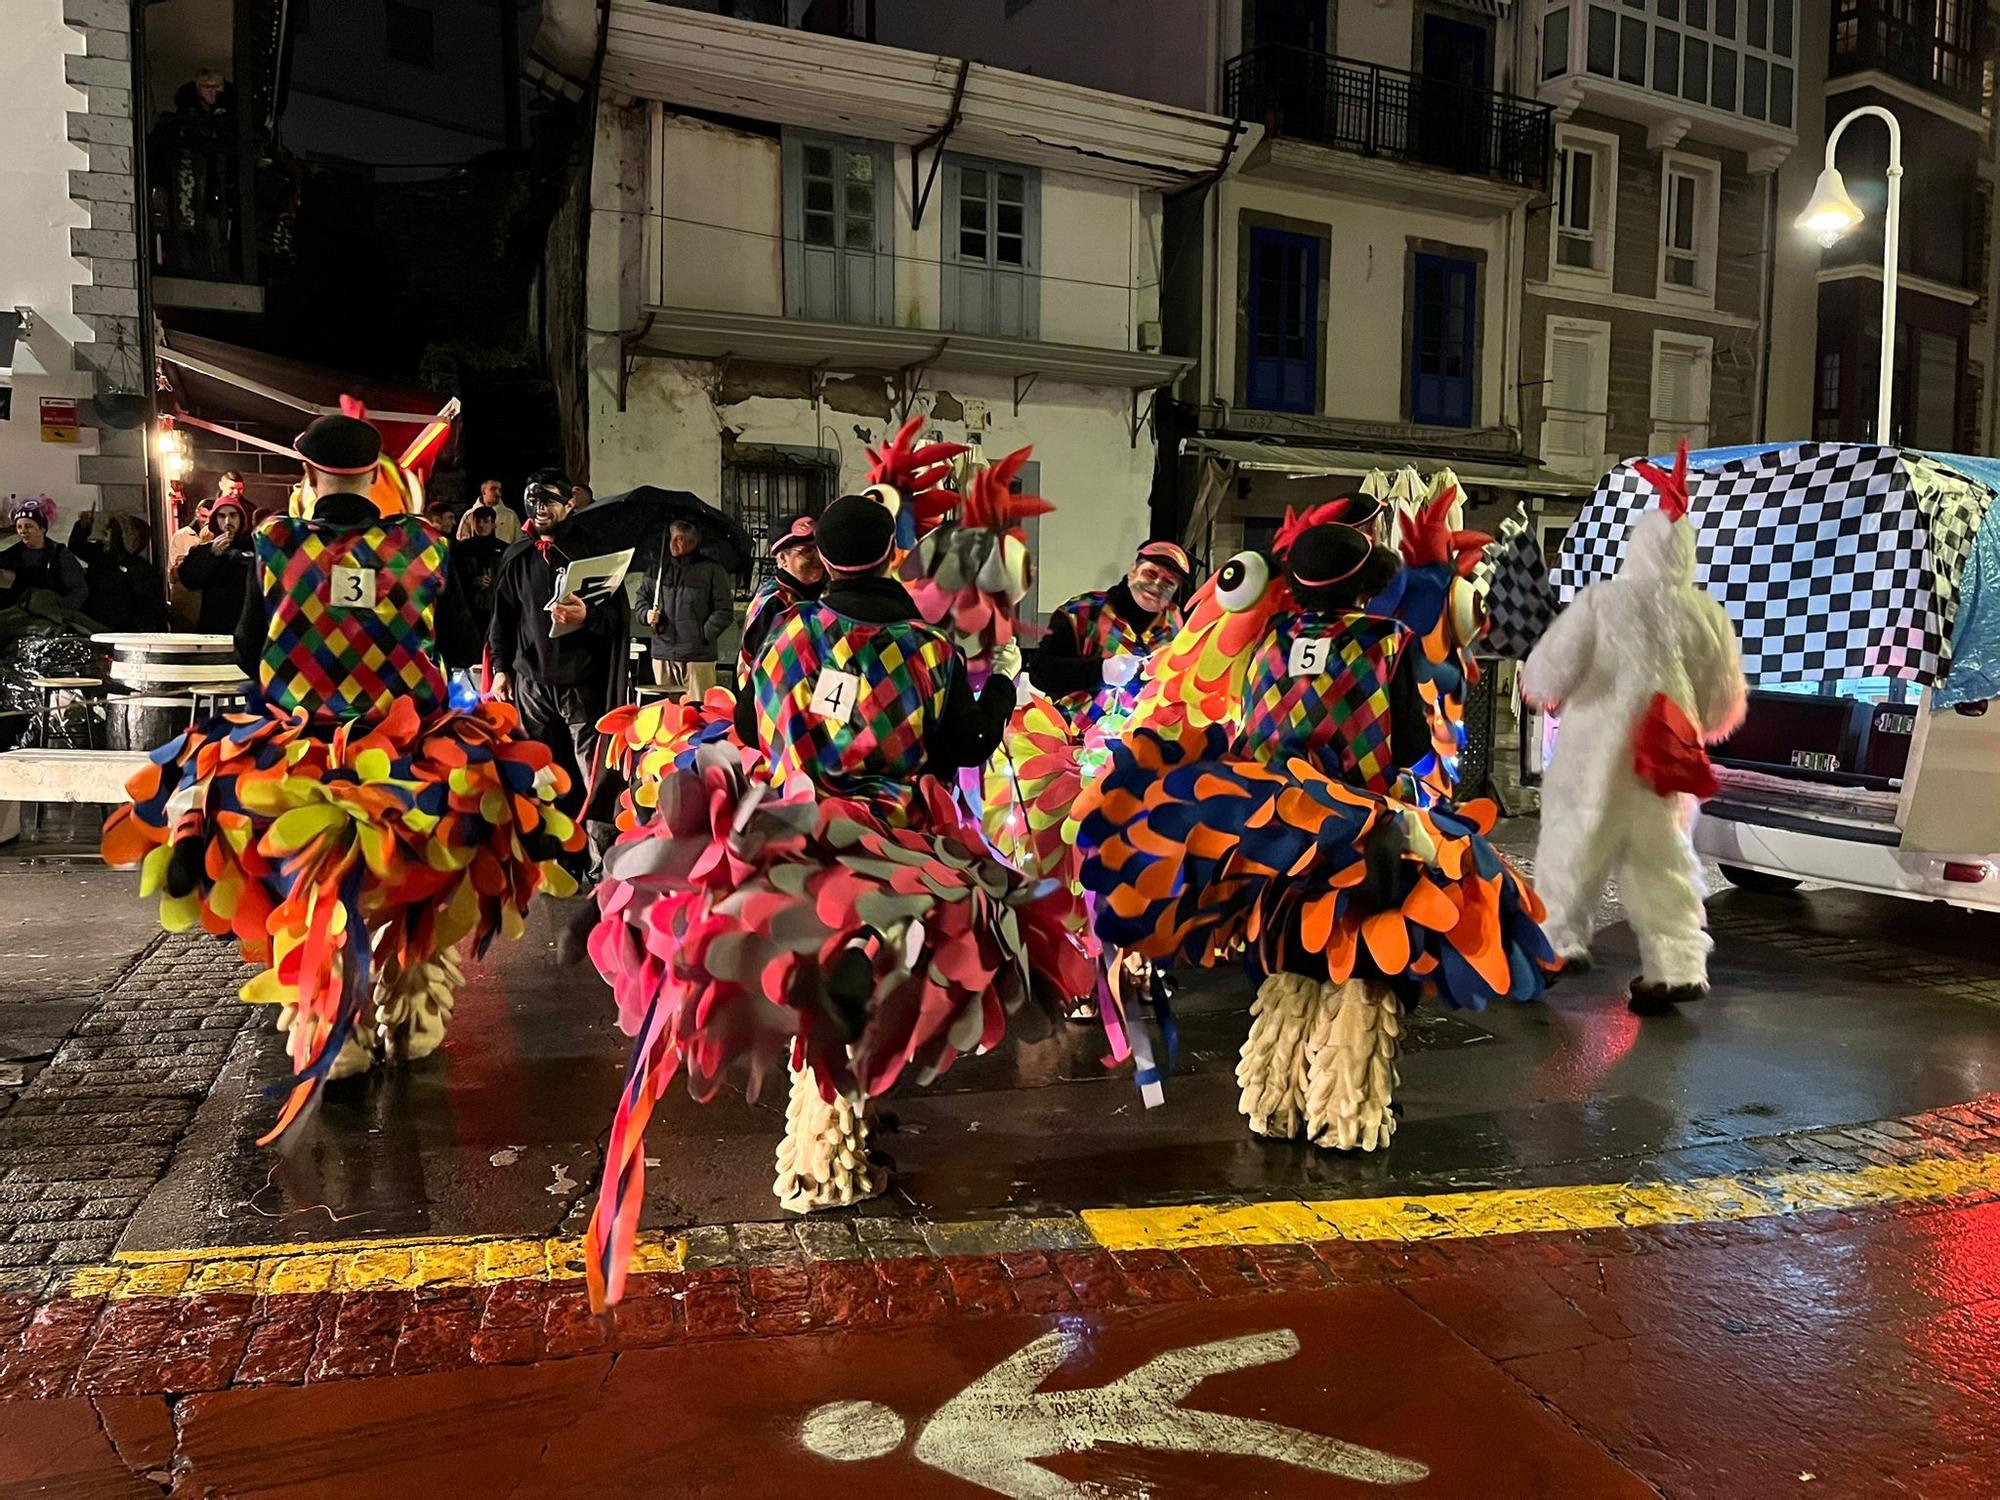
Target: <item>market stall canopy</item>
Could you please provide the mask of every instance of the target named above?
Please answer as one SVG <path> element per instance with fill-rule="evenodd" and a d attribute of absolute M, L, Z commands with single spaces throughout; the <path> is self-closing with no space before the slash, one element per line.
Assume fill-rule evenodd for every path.
<path fill-rule="evenodd" d="M 256 351 L 178 331 L 168 331 L 157 353 L 179 413 L 288 447 L 293 439 L 314 417 L 338 413 L 342 394 L 352 394 L 367 404 L 369 420 L 382 432 L 385 452 L 394 455 L 407 449 L 446 404 L 445 398 L 412 385 L 378 379 Z"/>
<path fill-rule="evenodd" d="M 1295 475 L 1364 478 L 1378 471 L 1392 476 L 1410 468 L 1429 475 L 1447 466 L 1461 484 L 1552 497 L 1591 495 L 1594 484 L 1551 474 L 1532 462 L 1499 463 L 1451 454 L 1414 454 L 1270 443 L 1240 439 L 1197 437 L 1183 440 L 1183 455 L 1211 458 L 1251 471 L 1281 472 Z"/>

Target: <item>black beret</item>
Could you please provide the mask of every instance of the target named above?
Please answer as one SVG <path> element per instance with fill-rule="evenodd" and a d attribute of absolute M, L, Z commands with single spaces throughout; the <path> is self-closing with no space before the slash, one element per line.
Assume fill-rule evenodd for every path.
<path fill-rule="evenodd" d="M 1350 525 L 1334 523 L 1314 526 L 1306 531 L 1293 543 L 1286 558 L 1287 570 L 1295 587 L 1320 588 L 1331 586 L 1354 576 L 1366 564 L 1372 549 L 1370 539 L 1361 531 Z"/>
<path fill-rule="evenodd" d="M 896 520 L 887 507 L 867 495 L 848 495 L 835 500 L 817 521 L 815 531 L 818 548 L 826 565 L 836 572 L 867 573 L 887 562 L 894 549 Z"/>
<path fill-rule="evenodd" d="M 295 449 L 308 464 L 324 472 L 336 474 L 360 474 L 380 463 L 382 451 L 380 434 L 368 422 L 344 415 L 328 415 L 316 419 L 295 439 Z"/>

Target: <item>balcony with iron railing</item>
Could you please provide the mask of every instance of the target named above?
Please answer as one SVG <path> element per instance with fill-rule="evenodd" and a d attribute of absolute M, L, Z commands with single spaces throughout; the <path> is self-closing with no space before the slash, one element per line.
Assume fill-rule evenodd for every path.
<path fill-rule="evenodd" d="M 1268 136 L 1306 140 L 1371 157 L 1384 157 L 1540 190 L 1547 186 L 1553 138 L 1553 111 L 1545 104 L 1503 93 L 1293 47 L 1265 45 L 1228 61 L 1225 71 L 1225 109 L 1237 119 L 1263 125 Z"/>
<path fill-rule="evenodd" d="M 1909 0 L 1835 0 L 1832 12 L 1832 39 L 1828 70 L 1829 78 L 1865 71 L 1880 71 L 1972 111 L 1981 109 L 1983 6 L 1968 0 L 1944 0 L 1938 4 L 1914 4 Z"/>

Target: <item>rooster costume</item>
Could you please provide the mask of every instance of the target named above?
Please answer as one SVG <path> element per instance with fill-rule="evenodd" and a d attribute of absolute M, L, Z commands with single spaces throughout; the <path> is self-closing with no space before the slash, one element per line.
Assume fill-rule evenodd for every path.
<path fill-rule="evenodd" d="M 216 716 L 155 751 L 104 829 L 106 862 L 142 868 L 142 894 L 160 894 L 163 926 L 235 937 L 246 960 L 266 966 L 244 989 L 245 1000 L 278 1004 L 294 1072 L 289 1098 L 265 1142 L 295 1122 L 323 1082 L 393 1056 L 422 1057 L 438 1047 L 460 978 L 458 948 L 469 940 L 478 954 L 501 932 L 518 937 L 530 898 L 547 883 L 566 891 L 569 883 L 553 863 L 581 834 L 553 805 L 564 785 L 545 748 L 521 738 L 512 709 L 488 702 L 467 713 L 452 708 L 438 654 L 447 607 L 447 541 L 420 516 L 383 513 L 371 496 L 339 491 L 316 498 L 312 515 L 275 517 L 255 533 L 256 573 L 238 633 L 238 656 L 257 684 L 251 711 Z M 296 443 L 314 469 L 343 476 L 377 473 L 379 438 L 368 424 L 345 415 L 317 420 Z M 454 630 L 464 649 L 476 649 L 477 629 Z"/>
<path fill-rule="evenodd" d="M 1161 657 L 1107 775 L 1085 793 L 1084 882 L 1095 895 L 1098 938 L 1156 961 L 1210 964 L 1244 947 L 1263 978 L 1238 1070 L 1242 1109 L 1254 1133 L 1347 1149 L 1386 1146 L 1397 1125 L 1391 1107 L 1401 1011 L 1424 993 L 1475 1009 L 1498 997 L 1537 999 L 1553 959 L 1539 930 L 1536 896 L 1485 840 L 1495 812 L 1489 805 L 1419 807 L 1411 771 L 1431 747 L 1422 640 L 1406 625 L 1358 606 L 1395 559 L 1341 525 L 1339 503 L 1285 521 L 1272 554 L 1239 553 L 1195 597 L 1187 627 Z M 1399 603 L 1414 596 L 1398 574 L 1381 596 Z"/>
<path fill-rule="evenodd" d="M 665 771 L 650 795 L 653 808 L 612 850 L 590 951 L 613 988 L 635 1053 L 613 1125 L 603 1186 L 590 1229 L 589 1277 L 598 1302 L 618 1299 L 637 1227 L 644 1179 L 643 1129 L 656 1100 L 682 1070 L 696 1099 L 711 1098 L 733 1062 L 747 1062 L 753 1091 L 774 1065 L 791 1069 L 791 1095 L 776 1187 L 783 1206 L 798 1212 L 853 1203 L 883 1190 L 887 1179 L 868 1153 L 870 1102 L 906 1075 L 927 1083 L 963 1054 L 991 1050 L 1011 1029 L 1033 1033 L 1091 982 L 1090 967 L 1046 890 L 999 863 L 958 811 L 941 776 L 989 755 L 1012 705 L 1012 682 L 997 676 L 975 700 L 963 656 L 887 569 L 900 544 L 897 513 L 871 495 L 837 500 L 818 521 L 819 548 L 833 576 L 821 600 L 800 604 L 775 627 L 753 673 L 756 749 L 724 735 L 693 748 L 693 769 Z M 918 557 L 951 554 L 954 544 L 943 535 Z M 647 790 L 637 787 L 629 816 L 646 814 Z M 702 711 L 692 710 L 672 728 L 692 729 Z M 665 746 L 635 752 L 656 766 Z M 938 587 L 958 596 L 954 573 Z"/>
<path fill-rule="evenodd" d="M 1744 718 L 1746 687 L 1735 629 L 1723 607 L 1695 584 L 1696 532 L 1688 517 L 1687 455 L 1684 441 L 1671 473 L 1643 463 L 1639 471 L 1659 490 L 1660 507 L 1634 521 L 1616 577 L 1585 587 L 1542 637 L 1523 668 L 1522 693 L 1528 704 L 1560 713 L 1560 733 L 1544 782 L 1536 873 L 1549 909 L 1548 934 L 1566 963 L 1588 965 L 1595 913 L 1608 874 L 1617 871 L 1621 899 L 1639 943 L 1642 975 L 1632 986 L 1631 1009 L 1652 1015 L 1706 994 L 1709 939 L 1705 931 L 1702 880 L 1687 828 L 1696 800 L 1716 790 L 1704 745 L 1725 738 Z"/>

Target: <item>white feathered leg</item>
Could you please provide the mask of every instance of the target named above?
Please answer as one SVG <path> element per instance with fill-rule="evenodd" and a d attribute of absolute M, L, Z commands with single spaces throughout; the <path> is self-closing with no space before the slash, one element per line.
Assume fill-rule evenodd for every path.
<path fill-rule="evenodd" d="M 1306 1125 L 1307 1037 L 1320 1004 L 1320 984 L 1299 975 L 1280 973 L 1266 977 L 1252 1005 L 1253 1023 L 1242 1047 L 1236 1075 L 1240 1090 L 1239 1107 L 1254 1134 L 1283 1140 L 1300 1136 Z"/>
<path fill-rule="evenodd" d="M 1401 1006 L 1388 986 L 1356 978 L 1341 986 L 1321 985 L 1322 997 L 1308 1042 L 1307 1127 L 1313 1144 L 1329 1148 L 1371 1151 L 1388 1146 L 1398 1125 L 1390 1104 L 1398 1077 L 1395 1066 L 1401 1034 Z"/>
<path fill-rule="evenodd" d="M 873 1101 L 863 1101 L 859 1106 L 840 1094 L 829 1104 L 822 1098 L 817 1080 L 807 1067 L 792 1070 L 785 1133 L 776 1152 L 777 1172 L 774 1190 L 784 1210 L 803 1214 L 822 1209 L 847 1206 L 881 1194 L 887 1187 L 887 1172 L 870 1160 L 868 1150 L 874 1115 Z"/>

